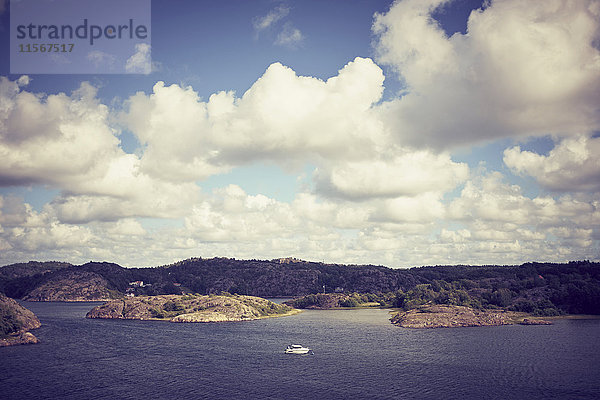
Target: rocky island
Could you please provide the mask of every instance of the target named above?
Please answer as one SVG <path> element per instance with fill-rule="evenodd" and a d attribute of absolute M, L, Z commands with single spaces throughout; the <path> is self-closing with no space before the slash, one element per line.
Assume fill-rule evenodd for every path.
<path fill-rule="evenodd" d="M 5 296 L 4 294 L 0 293 L 0 347 L 22 344 L 38 343 L 38 339 L 28 330 L 39 328 L 41 325 L 37 317 L 29 310 L 19 304 L 14 300 Z"/>
<path fill-rule="evenodd" d="M 488 326 L 495 326 L 516 324 L 535 325 L 550 324 L 550 322 L 542 320 L 527 318 L 527 314 L 523 313 L 500 310 L 478 310 L 470 307 L 451 305 L 425 305 L 406 311 L 399 312 L 391 318 L 391 322 L 398 326 L 408 328 L 438 328 L 461 327 Z"/>
<path fill-rule="evenodd" d="M 277 304 L 265 299 L 252 296 L 223 294 L 219 295 L 176 295 L 142 296 L 110 301 L 94 308 L 85 316 L 89 318 L 155 320 L 163 320 L 173 322 L 211 322 L 244 321 L 273 317 L 291 315 L 300 311 L 286 305 Z"/>

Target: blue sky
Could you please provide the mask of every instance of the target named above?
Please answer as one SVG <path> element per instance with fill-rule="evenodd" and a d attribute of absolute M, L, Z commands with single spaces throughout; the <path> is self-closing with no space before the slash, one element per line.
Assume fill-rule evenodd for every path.
<path fill-rule="evenodd" d="M 114 261 L 126 266 L 156 266 L 195 256 L 221 256 L 265 259 L 288 256 L 332 262 L 382 264 L 395 267 L 435 264 L 500 264 L 599 258 L 600 139 L 595 134 L 600 126 L 599 1 L 524 4 L 516 0 L 495 0 L 486 6 L 472 0 L 336 1 L 177 1 L 151 1 L 151 72 L 146 74 L 10 74 L 10 12 L 6 1 L 0 11 L 0 100 L 0 264 L 24 261 L 58 259 L 77 263 L 92 260 Z"/>

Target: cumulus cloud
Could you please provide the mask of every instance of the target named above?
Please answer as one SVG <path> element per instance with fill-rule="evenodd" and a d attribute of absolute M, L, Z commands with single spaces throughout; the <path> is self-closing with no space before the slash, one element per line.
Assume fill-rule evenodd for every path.
<path fill-rule="evenodd" d="M 26 80 L 22 76 L 16 83 L 5 78 L 0 78 L 0 186 L 39 184 L 57 188 L 62 191 L 52 204 L 58 217 L 63 221 L 79 223 L 95 220 L 113 220 L 130 216 L 181 216 L 183 210 L 198 199 L 200 189 L 192 182 L 168 182 L 141 171 L 141 161 L 138 156 L 126 153 L 121 149 L 117 131 L 109 122 L 109 109 L 96 98 L 97 89 L 85 82 L 71 94 L 39 95 L 21 89 Z"/>
<path fill-rule="evenodd" d="M 96 99 L 96 89 L 87 83 L 83 84 L 69 96 L 63 93 L 45 96 L 31 93 L 20 89 L 26 81 L 23 77 L 14 82 L 2 77 L 0 83 L 0 184 L 54 183 L 59 184 L 67 182 L 76 184 L 79 176 L 92 173 L 104 169 L 104 162 L 120 152 L 119 143 L 114 131 L 107 124 L 108 108 Z"/>
<path fill-rule="evenodd" d="M 193 211 L 185 220 L 185 225 L 178 235 L 189 239 L 179 241 L 181 246 L 202 246 L 201 243 L 210 243 L 212 248 L 225 248 L 234 249 L 250 257 L 253 252 L 262 251 L 272 254 L 280 246 L 300 256 L 306 255 L 308 259 L 337 259 L 346 262 L 364 262 L 373 261 L 373 250 L 385 250 L 385 254 L 377 255 L 376 259 L 381 262 L 385 259 L 391 262 L 391 254 L 400 254 L 407 236 L 411 241 L 416 237 L 426 238 L 433 224 L 443 211 L 443 204 L 433 195 L 411 198 L 399 198 L 388 201 L 374 200 L 364 203 L 330 201 L 309 193 L 299 193 L 292 203 L 279 202 L 261 195 L 248 195 L 239 186 L 231 185 L 226 188 L 215 190 L 211 197 L 194 207 Z"/>
<path fill-rule="evenodd" d="M 299 193 L 293 201 L 293 208 L 295 213 L 304 220 L 320 225 L 344 229 L 364 229 L 368 224 L 370 216 L 373 211 L 373 207 L 365 204 L 358 205 L 346 202 L 342 203 L 319 198 L 318 196 L 308 193 Z"/>
<path fill-rule="evenodd" d="M 441 196 L 433 193 L 426 193 L 412 197 L 403 196 L 392 199 L 384 200 L 371 217 L 374 222 L 419 223 L 431 223 L 445 216 L 445 207 L 441 200 Z"/>
<path fill-rule="evenodd" d="M 469 144 L 501 137 L 558 134 L 576 135 L 592 132 L 600 127 L 600 52 L 596 44 L 600 34 L 600 8 L 595 0 L 574 2 L 562 1 L 538 2 L 531 4 L 516 0 L 492 1 L 486 9 L 473 11 L 469 17 L 467 34 L 456 33 L 449 38 L 431 17 L 432 11 L 446 2 L 439 0 L 406 0 L 395 3 L 388 13 L 376 15 L 373 29 L 379 38 L 377 44 L 378 60 L 396 70 L 405 87 L 406 95 L 381 106 L 382 118 L 402 143 L 440 148 Z"/>
<path fill-rule="evenodd" d="M 293 236 L 295 227 L 300 223 L 297 216 L 293 214 L 289 204 L 279 202 L 262 195 L 251 196 L 247 194 L 237 185 L 230 185 L 224 188 L 216 190 L 213 197 L 195 206 L 190 215 L 185 218 L 185 226 L 192 237 L 211 242 L 229 242 L 233 241 L 254 242 L 275 237 L 283 238 Z"/>
<path fill-rule="evenodd" d="M 425 151 L 415 151 L 397 155 L 390 160 L 370 159 L 344 163 L 337 163 L 318 170 L 315 179 L 318 192 L 322 194 L 353 199 L 362 199 L 376 197 L 386 197 L 413 196 L 427 192 L 448 192 L 468 178 L 468 166 L 463 163 L 454 163 L 447 154 L 435 154 Z"/>
<path fill-rule="evenodd" d="M 74 248 L 86 245 L 92 237 L 87 228 L 80 226 L 62 224 L 55 218 L 50 210 L 45 210 L 37 213 L 28 203 L 23 203 L 21 199 L 13 198 L 3 199 L 0 195 L 0 224 L 3 228 L 0 233 L 4 246 L 7 250 L 24 252 L 53 249 Z"/>
<path fill-rule="evenodd" d="M 220 92 L 212 95 L 204 102 L 191 87 L 183 88 L 177 85 L 165 86 L 161 81 L 155 85 L 152 94 L 138 93 L 128 99 L 128 110 L 121 115 L 123 125 L 133 132 L 145 148 L 141 170 L 171 180 L 202 179 L 213 174 L 225 171 L 232 166 L 259 160 L 276 160 L 284 164 L 312 158 L 332 159 L 366 157 L 373 155 L 382 147 L 387 147 L 385 134 L 371 111 L 371 106 L 381 98 L 384 78 L 382 70 L 369 59 L 357 58 L 339 71 L 338 75 L 324 81 L 313 77 L 299 76 L 291 69 L 278 63 L 272 64 L 241 98 L 230 92 Z"/>
<path fill-rule="evenodd" d="M 600 221 L 599 202 L 593 197 L 576 197 L 566 195 L 556 199 L 549 196 L 542 196 L 531 198 L 525 196 L 519 186 L 507 183 L 504 176 L 497 172 L 492 172 L 475 178 L 467 182 L 460 195 L 447 205 L 445 221 L 454 221 L 454 228 L 442 228 L 431 250 L 441 258 L 447 251 L 449 259 L 456 258 L 451 251 L 460 252 L 465 261 L 476 263 L 483 258 L 498 260 L 495 262 L 514 263 L 516 258 L 543 261 L 595 258 L 598 253 L 598 244 L 593 235 Z"/>
<path fill-rule="evenodd" d="M 91 221 L 116 221 L 122 218 L 135 217 L 176 218 L 186 214 L 191 206 L 197 202 L 200 196 L 200 188 L 193 183 L 175 184 L 142 177 L 138 180 L 122 181 L 115 182 L 121 187 L 126 186 L 128 182 L 133 184 L 122 197 L 99 194 L 92 195 L 84 194 L 61 194 L 51 202 L 51 206 L 61 221 L 76 224 L 85 223 Z"/>
<path fill-rule="evenodd" d="M 499 172 L 493 172 L 486 176 L 479 177 L 474 181 L 467 182 L 464 187 L 459 198 L 452 201 L 449 207 L 450 216 L 454 219 L 472 219 L 514 224 L 514 226 L 523 225 L 531 222 L 532 212 L 535 208 L 533 200 L 522 195 L 520 186 L 504 183 L 504 178 Z M 548 199 L 552 202 L 548 206 L 554 205 L 554 200 Z"/>
<path fill-rule="evenodd" d="M 217 189 L 196 202 L 185 215 L 182 227 L 146 230 L 136 219 L 125 217 L 113 222 L 90 222 L 84 225 L 61 222 L 55 207 L 48 205 L 39 213 L 17 198 L 0 198 L 0 246 L 6 249 L 3 258 L 42 255 L 79 262 L 95 259 L 109 259 L 128 265 L 155 265 L 167 263 L 191 256 L 232 256 L 242 258 L 272 258 L 284 255 L 294 255 L 305 259 L 352 263 L 381 263 L 393 266 L 403 266 L 446 263 L 516 263 L 528 260 L 564 261 L 575 258 L 593 258 L 597 248 L 594 231 L 600 222 L 600 203 L 592 198 L 586 200 L 565 196 L 559 199 L 544 197 L 529 199 L 522 194 L 519 187 L 506 183 L 499 173 L 491 173 L 485 177 L 469 179 L 460 195 L 447 206 L 435 193 L 389 199 L 371 199 L 361 202 L 328 200 L 311 193 L 299 193 L 291 204 L 261 195 L 250 195 L 235 184 Z"/>
<path fill-rule="evenodd" d="M 563 2 L 558 0 L 528 4 L 512 0 L 496 1 L 470 15 L 467 33 L 447 37 L 431 17 L 441 0 L 407 0 L 394 3 L 389 12 L 375 16 L 378 60 L 394 69 L 406 87 L 400 97 L 382 103 L 384 71 L 370 59 L 356 58 L 327 80 L 297 75 L 294 70 L 279 63 L 271 64 L 244 94 L 222 91 L 203 99 L 194 88 L 157 82 L 150 93 L 140 92 L 127 98 L 124 109 L 112 109 L 98 100 L 96 88 L 86 83 L 71 94 L 38 94 L 25 90 L 30 78 L 24 76 L 15 81 L 0 77 L 0 185 L 42 185 L 61 190 L 57 197 L 37 211 L 21 199 L 0 196 L 0 248 L 6 261 L 26 258 L 63 259 L 80 262 L 100 258 L 132 265 L 154 265 L 192 256 L 279 257 L 285 255 L 336 262 L 381 263 L 394 266 L 448 263 L 516 263 L 528 260 L 597 258 L 600 217 L 598 194 L 600 141 L 589 133 L 599 128 L 600 58 L 597 47 L 600 5 L 597 1 Z M 514 173 L 532 176 L 547 190 L 576 192 L 530 197 L 498 172 L 470 171 L 466 164 L 454 161 L 449 148 L 507 136 L 521 136 L 554 134 L 558 144 L 546 155 L 511 147 L 504 152 L 504 162 Z M 313 180 L 288 202 L 248 192 L 234 184 L 203 193 L 199 186 L 203 179 L 264 160 L 292 171 L 314 164 Z M 303 34 L 285 21 L 290 9 L 282 5 L 254 22 L 256 32 L 289 26 L 280 44 L 298 43 Z M 135 155 L 124 152 L 119 141 L 119 128 L 129 130 L 141 144 Z M 130 60 L 130 70 L 150 64 L 150 48 L 143 47 Z M 175 219 L 173 226 L 150 228 L 140 221 L 147 218 Z"/>
<path fill-rule="evenodd" d="M 142 226 L 138 220 L 130 218 L 120 220 L 115 224 L 107 227 L 107 232 L 114 235 L 121 236 L 139 236 L 147 234 L 147 232 Z"/>
<path fill-rule="evenodd" d="M 580 198 L 567 195 L 557 199 L 549 196 L 542 196 L 531 198 L 525 196 L 519 186 L 506 183 L 504 178 L 499 172 L 493 172 L 467 182 L 459 197 L 453 200 L 448 207 L 448 217 L 457 221 L 466 221 L 479 231 L 522 232 L 531 231 L 531 239 L 551 228 L 558 228 L 565 229 L 575 232 L 581 229 L 594 229 L 600 221 L 600 213 L 597 207 L 599 203 L 596 199 L 584 197 Z"/>
<path fill-rule="evenodd" d="M 546 156 L 530 151 L 522 151 L 519 145 L 505 150 L 503 159 L 505 164 L 518 174 L 532 176 L 545 188 L 558 191 L 573 191 L 600 192 L 600 138 L 592 138 L 585 136 L 566 138 L 556 145 Z"/>

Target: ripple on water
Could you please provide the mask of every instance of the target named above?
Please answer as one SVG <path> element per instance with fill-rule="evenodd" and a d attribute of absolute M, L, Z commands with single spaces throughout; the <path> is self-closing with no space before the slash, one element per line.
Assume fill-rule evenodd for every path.
<path fill-rule="evenodd" d="M 333 399 L 356 398 L 381 399 L 416 398 L 474 399 L 517 398 L 539 399 L 554 398 L 600 398 L 600 340 L 600 321 L 559 321 L 551 326 L 519 326 L 418 330 L 403 329 L 390 325 L 387 310 L 309 311 L 293 316 L 238 323 L 208 324 L 175 324 L 147 321 L 88 320 L 82 317 L 93 305 L 42 303 L 27 303 L 28 307 L 38 314 L 44 326 L 35 333 L 43 341 L 39 345 L 0 349 L 0 391 L 3 399 L 169 399 L 173 398 L 208 399 Z M 289 343 L 301 343 L 313 349 L 315 355 L 299 356 L 283 354 L 283 350 Z"/>

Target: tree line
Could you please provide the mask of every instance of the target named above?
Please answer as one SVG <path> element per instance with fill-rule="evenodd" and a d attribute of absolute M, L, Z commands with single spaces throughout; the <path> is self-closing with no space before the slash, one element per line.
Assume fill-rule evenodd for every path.
<path fill-rule="evenodd" d="M 228 258 L 193 258 L 165 266 L 144 268 L 123 268 L 116 264 L 92 262 L 77 266 L 65 263 L 33 263 L 15 264 L 0 268 L 0 291 L 14 298 L 21 298 L 36 287 L 51 279 L 59 279 L 71 270 L 87 271 L 104 277 L 108 282 L 108 289 L 123 293 L 132 291 L 139 295 L 194 293 L 207 294 L 224 292 L 265 297 L 291 297 L 322 293 L 358 294 L 348 299 L 349 303 L 376 302 L 388 307 L 409 308 L 424 303 L 466 305 L 478 308 L 500 308 L 542 315 L 571 314 L 600 314 L 600 263 L 585 261 L 575 261 L 567 263 L 527 263 L 515 266 L 469 266 L 465 265 L 420 267 L 408 269 L 396 269 L 372 265 L 348 265 L 307 262 L 298 260 L 283 263 L 278 260 L 239 260 Z M 143 281 L 146 285 L 133 288 L 129 284 L 134 281 Z"/>

